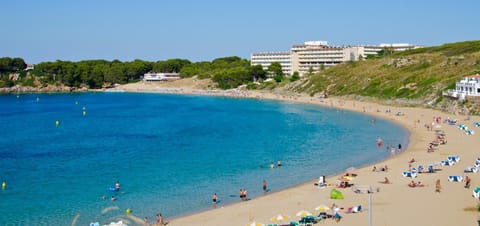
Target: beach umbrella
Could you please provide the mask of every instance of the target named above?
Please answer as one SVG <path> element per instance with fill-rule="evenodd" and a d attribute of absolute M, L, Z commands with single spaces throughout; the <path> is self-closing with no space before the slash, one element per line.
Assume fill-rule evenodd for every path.
<path fill-rule="evenodd" d="M 247 226 L 265 226 L 265 224 L 254 222 L 247 224 Z"/>
<path fill-rule="evenodd" d="M 304 210 L 302 210 L 298 212 L 297 211 L 296 216 L 302 217 L 311 216 L 314 215 L 308 211 Z"/>
<path fill-rule="evenodd" d="M 325 212 L 331 209 L 325 205 L 319 205 L 321 206 L 317 206 L 315 209 L 315 210 L 323 212 Z"/>
<path fill-rule="evenodd" d="M 281 221 L 289 219 L 289 216 L 284 215 L 280 214 L 278 214 L 278 215 L 271 218 L 270 220 L 273 222 Z"/>

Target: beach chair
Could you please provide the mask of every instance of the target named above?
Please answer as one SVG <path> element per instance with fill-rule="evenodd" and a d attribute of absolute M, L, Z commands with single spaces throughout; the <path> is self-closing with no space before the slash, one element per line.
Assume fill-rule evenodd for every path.
<path fill-rule="evenodd" d="M 416 178 L 417 174 L 412 172 L 402 172 L 402 174 L 405 178 L 406 177 Z"/>
<path fill-rule="evenodd" d="M 447 159 L 448 161 L 459 162 L 460 161 L 460 157 L 458 156 L 448 156 Z"/>
<path fill-rule="evenodd" d="M 448 176 L 448 180 L 451 182 L 460 182 L 464 180 L 464 177 L 462 176 Z"/>
<path fill-rule="evenodd" d="M 453 166 L 454 164 L 454 162 L 452 161 L 446 160 L 448 161 L 441 161 L 441 165 L 446 166 Z"/>
<path fill-rule="evenodd" d="M 464 171 L 466 173 L 476 173 L 478 172 L 478 168 L 476 167 L 471 167 L 469 166 L 465 168 Z"/>
<path fill-rule="evenodd" d="M 475 163 L 475 167 L 480 167 L 480 160 L 477 160 Z"/>
<path fill-rule="evenodd" d="M 480 187 L 475 187 L 473 190 L 473 197 L 477 199 L 480 199 Z"/>
<path fill-rule="evenodd" d="M 299 221 L 299 225 L 302 226 L 313 226 L 314 223 L 316 223 L 316 221 L 315 217 L 311 216 L 305 216 L 307 217 L 302 217 Z"/>

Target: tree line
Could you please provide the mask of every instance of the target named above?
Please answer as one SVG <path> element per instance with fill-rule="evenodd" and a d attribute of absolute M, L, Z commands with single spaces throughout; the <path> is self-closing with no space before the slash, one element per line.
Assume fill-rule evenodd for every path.
<path fill-rule="evenodd" d="M 259 65 L 250 66 L 250 61 L 236 56 L 213 59 L 213 61 L 191 62 L 185 59 L 171 59 L 163 61 L 150 62 L 137 59 L 132 61 L 124 62 L 117 60 L 110 61 L 104 60 L 85 60 L 77 62 L 59 60 L 52 62 L 43 62 L 36 64 L 33 70 L 28 73 L 23 72 L 27 65 L 22 58 L 12 58 L 6 57 L 0 58 L 0 87 L 6 87 L 15 85 L 17 83 L 23 84 L 22 80 L 34 78 L 42 84 L 61 84 L 72 87 L 101 88 L 115 83 L 122 84 L 139 81 L 146 72 L 153 72 L 178 73 L 184 77 L 198 76 L 199 79 L 209 78 L 218 84 L 218 87 L 224 89 L 234 88 L 240 85 L 265 79 L 269 76 L 273 77 L 278 82 L 282 81 L 284 77 L 280 63 L 272 63 L 266 71 Z M 12 73 L 20 73 L 19 81 L 8 81 L 8 75 Z"/>

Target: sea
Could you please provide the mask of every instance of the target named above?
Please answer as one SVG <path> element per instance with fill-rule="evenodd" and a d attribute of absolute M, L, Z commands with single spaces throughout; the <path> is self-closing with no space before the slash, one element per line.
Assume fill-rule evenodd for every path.
<path fill-rule="evenodd" d="M 219 207 L 239 201 L 239 189 L 247 189 L 249 198 L 263 196 L 262 181 L 266 180 L 271 193 L 316 179 L 320 176 L 340 173 L 351 167 L 360 167 L 387 159 L 392 155 L 384 146 L 402 144 L 403 149 L 408 146 L 408 131 L 396 124 L 370 115 L 316 105 L 270 100 L 170 94 L 93 92 L 89 93 L 38 94 L 0 95 L 0 179 L 6 186 L 0 193 L 0 225 L 89 225 L 94 222 L 105 224 L 123 219 L 135 224 L 126 217 L 126 210 L 130 209 L 132 217 L 155 219 L 156 213 L 161 213 L 167 219 L 187 215 L 212 208 L 212 196 L 215 192 L 219 198 Z M 120 192 L 110 191 L 117 181 L 121 184 Z M 269 168 L 270 163 L 279 161 L 283 163 L 281 167 Z M 383 138 L 383 147 L 377 148 L 377 137 Z M 110 201 L 113 195 L 117 201 Z"/>

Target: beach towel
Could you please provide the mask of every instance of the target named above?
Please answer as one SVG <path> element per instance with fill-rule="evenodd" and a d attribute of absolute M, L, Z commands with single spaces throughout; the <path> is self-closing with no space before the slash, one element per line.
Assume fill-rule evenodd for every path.
<path fill-rule="evenodd" d="M 460 157 L 458 156 L 448 156 L 447 159 L 448 161 L 459 162 L 460 161 Z"/>
<path fill-rule="evenodd" d="M 409 177 L 414 178 L 418 175 L 416 173 L 410 172 L 404 172 L 401 174 L 405 177 Z"/>
<path fill-rule="evenodd" d="M 459 182 L 463 181 L 464 177 L 463 179 L 463 176 L 449 176 L 448 179 L 450 182 Z"/>

